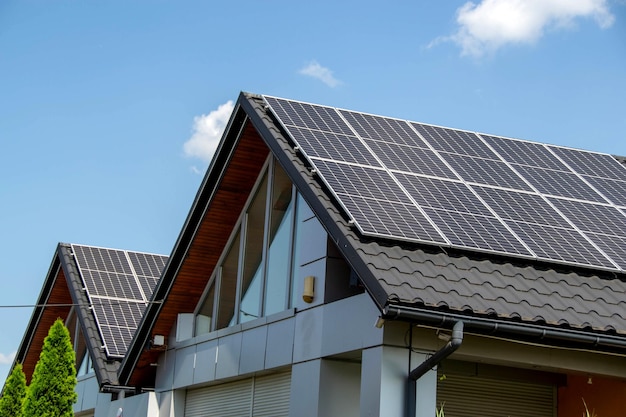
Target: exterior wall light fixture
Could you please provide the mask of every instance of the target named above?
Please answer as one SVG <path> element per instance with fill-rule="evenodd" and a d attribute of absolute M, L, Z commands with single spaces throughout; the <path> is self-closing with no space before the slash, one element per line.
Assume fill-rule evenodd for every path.
<path fill-rule="evenodd" d="M 313 276 L 308 276 L 304 278 L 304 287 L 302 295 L 303 300 L 307 303 L 312 303 L 314 298 L 314 289 L 315 277 Z"/>
<path fill-rule="evenodd" d="M 153 336 L 152 346 L 158 347 L 166 345 L 165 344 L 165 339 L 164 335 L 158 335 L 158 334 Z"/>

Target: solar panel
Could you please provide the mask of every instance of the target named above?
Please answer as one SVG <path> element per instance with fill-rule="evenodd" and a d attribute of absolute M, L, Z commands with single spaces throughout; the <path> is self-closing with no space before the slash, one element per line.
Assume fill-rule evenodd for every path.
<path fill-rule="evenodd" d="M 478 157 L 486 159 L 498 159 L 497 155 L 475 134 L 471 132 L 463 131 L 417 123 L 410 123 L 435 150 L 462 155 Z"/>
<path fill-rule="evenodd" d="M 486 204 L 502 219 L 557 227 L 572 228 L 565 218 L 555 211 L 548 201 L 543 198 L 538 194 L 532 193 L 525 193 L 508 190 L 487 187 L 477 186 L 473 188 Z"/>
<path fill-rule="evenodd" d="M 626 269 L 626 246 L 623 245 L 626 241 L 626 214 L 622 211 L 613 206 L 596 204 L 560 199 L 551 199 L 551 202 L 579 229 L 601 250 L 622 269 Z"/>
<path fill-rule="evenodd" d="M 435 243 L 446 244 L 445 240 L 432 224 L 412 202 L 388 172 L 382 169 L 377 169 L 322 160 L 313 159 L 316 168 L 325 182 L 336 194 L 340 202 L 362 232 L 383 237 L 401 237 L 405 239 L 418 240 Z"/>
<path fill-rule="evenodd" d="M 128 251 L 127 254 L 136 273 L 142 289 L 145 296 L 148 300 L 152 298 L 153 291 L 158 281 L 167 261 L 168 257 L 164 256 Z"/>
<path fill-rule="evenodd" d="M 324 179 L 328 181 L 328 185 L 338 194 L 354 195 L 362 197 L 386 201 L 393 203 L 397 202 L 407 204 L 411 204 L 411 200 L 395 182 L 393 178 L 386 170 L 325 160 L 313 159 L 313 163 Z"/>
<path fill-rule="evenodd" d="M 598 233 L 587 233 L 587 236 L 609 257 L 616 263 L 621 270 L 626 270 L 626 238 L 617 236 L 597 234 Z"/>
<path fill-rule="evenodd" d="M 626 181 L 615 180 L 604 178 L 600 178 L 588 176 L 584 176 L 584 179 L 614 205 L 622 207 L 626 207 Z"/>
<path fill-rule="evenodd" d="M 80 257 L 82 266 L 85 269 L 96 271 L 111 272 L 115 273 L 132 274 L 132 270 L 125 258 L 124 251 L 114 250 L 104 250 L 100 248 L 74 245 L 74 253 Z"/>
<path fill-rule="evenodd" d="M 616 266 L 610 261 L 597 249 L 592 246 L 577 230 L 560 228 L 537 224 L 516 222 L 511 221 L 507 223 L 517 235 L 526 243 L 539 259 L 565 262 L 588 266 L 612 269 L 616 269 Z"/>
<path fill-rule="evenodd" d="M 436 229 L 424 214 L 412 204 L 392 203 L 386 201 L 371 199 L 350 195 L 342 195 L 341 199 L 347 212 L 351 215 L 360 231 L 365 234 L 385 238 L 400 239 L 412 241 L 420 241 L 440 245 L 447 245 L 448 243 Z"/>
<path fill-rule="evenodd" d="M 432 176 L 455 179 L 456 175 L 439 157 L 433 150 L 403 145 L 395 145 L 390 143 L 372 140 L 366 140 L 365 142 L 380 159 L 382 163 L 390 169 L 395 170 Z"/>
<path fill-rule="evenodd" d="M 601 233 L 611 235 L 626 237 L 626 215 L 621 211 L 613 206 L 574 201 L 565 199 L 549 198 L 553 205 L 569 219 L 577 227 L 584 232 Z"/>
<path fill-rule="evenodd" d="M 81 269 L 86 289 L 90 295 L 97 297 L 112 298 L 129 299 L 133 300 L 138 299 L 143 299 L 143 293 L 134 276 L 129 274 L 91 270 L 91 269 L 85 268 Z"/>
<path fill-rule="evenodd" d="M 291 129 L 293 139 L 302 150 L 311 157 L 315 157 L 375 166 L 380 166 L 373 154 L 367 150 L 356 136 L 345 135 L 336 133 L 315 131 L 307 129 L 295 127 Z"/>
<path fill-rule="evenodd" d="M 626 272 L 626 257 L 621 248 L 626 237 L 622 224 L 626 205 L 626 168 L 609 155 L 447 128 L 271 97 L 265 97 L 270 109 L 287 134 L 297 145 L 343 211 L 362 234 L 399 240 L 499 253 L 560 263 Z"/>
<path fill-rule="evenodd" d="M 489 135 L 479 134 L 505 161 L 517 164 L 556 170 L 567 170 L 566 165 L 550 152 L 546 146 L 542 144 L 519 140 L 505 138 Z"/>
<path fill-rule="evenodd" d="M 123 357 L 140 321 L 167 260 L 166 256 L 78 245 L 72 245 L 74 258 L 92 308 L 93 313 L 108 356 L 113 357 Z"/>
<path fill-rule="evenodd" d="M 339 110 L 339 112 L 353 128 L 356 134 L 365 139 L 372 139 L 397 144 L 425 149 L 430 148 L 411 126 L 405 121 L 377 116 L 371 115 L 366 115 L 361 113 Z"/>
<path fill-rule="evenodd" d="M 398 179 L 401 185 L 406 189 L 408 193 L 419 206 L 451 211 L 491 216 L 491 214 L 488 209 L 472 192 L 463 182 L 424 177 L 410 174 L 397 173 L 395 175 Z"/>
<path fill-rule="evenodd" d="M 451 243 L 453 245 L 457 247 L 478 249 L 489 252 L 522 255 L 530 256 L 531 254 L 524 246 L 507 228 L 504 224 L 494 217 L 482 216 L 465 213 L 425 208 L 425 211 L 430 218 L 434 220 L 436 224 Z"/>
<path fill-rule="evenodd" d="M 553 207 L 548 200 L 537 194 L 531 193 L 523 193 L 485 187 L 475 187 L 476 191 L 487 204 L 511 227 L 539 258 L 548 259 L 572 262 L 576 261 L 590 266 L 609 267 L 614 266 L 600 251 L 589 242 L 572 221 L 555 211 Z M 536 235 L 542 228 L 553 235 L 542 237 Z M 572 200 L 572 204 L 578 204 Z"/>
<path fill-rule="evenodd" d="M 459 174 L 461 178 L 467 182 L 473 182 L 477 183 L 523 190 L 531 190 L 530 186 L 504 162 L 486 159 L 451 154 L 442 152 L 441 154 L 445 160 L 449 162 L 452 168 Z"/>
<path fill-rule="evenodd" d="M 572 198 L 589 201 L 600 202 L 605 202 L 605 199 L 600 195 L 586 183 L 575 173 L 523 166 L 515 166 L 516 170 L 522 174 L 526 180 L 542 194 Z"/>
<path fill-rule="evenodd" d="M 551 146 L 550 149 L 560 158 L 566 163 L 575 171 L 583 175 L 586 175 L 612 179 L 626 181 L 626 167 L 609 155 L 590 152 L 560 147 Z"/>
<path fill-rule="evenodd" d="M 267 102 L 280 120 L 287 126 L 303 127 L 310 129 L 347 135 L 354 135 L 352 130 L 333 108 L 291 101 L 277 99 L 270 97 L 266 97 Z"/>
<path fill-rule="evenodd" d="M 127 251 L 126 253 L 134 270 L 139 276 L 152 277 L 159 277 L 168 259 L 167 256 L 149 254 L 145 253 Z"/>

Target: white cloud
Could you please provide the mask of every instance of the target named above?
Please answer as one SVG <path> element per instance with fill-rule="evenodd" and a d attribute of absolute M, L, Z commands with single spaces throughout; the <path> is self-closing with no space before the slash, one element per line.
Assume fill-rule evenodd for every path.
<path fill-rule="evenodd" d="M 342 83 L 332 75 L 332 71 L 329 69 L 320 65 L 317 61 L 313 61 L 298 71 L 300 74 L 312 77 L 317 79 L 321 81 L 331 87 L 335 87 Z"/>
<path fill-rule="evenodd" d="M 431 43 L 430 47 L 444 40 L 450 40 L 458 44 L 462 50 L 462 55 L 480 56 L 494 51 L 508 44 L 534 43 L 541 38 L 546 30 L 555 28 L 570 27 L 574 24 L 576 19 L 585 18 L 593 18 L 601 28 L 606 28 L 612 25 L 615 19 L 608 9 L 607 0 L 483 0 L 478 4 L 468 2 L 458 9 L 456 20 L 459 26 L 458 31 L 450 37 L 437 39 Z"/>
<path fill-rule="evenodd" d="M 184 152 L 186 156 L 199 158 L 206 162 L 211 160 L 220 140 L 227 123 L 234 108 L 234 104 L 232 100 L 218 106 L 218 108 L 205 115 L 198 116 L 194 118 L 193 131 L 191 138 L 184 143 Z"/>
<path fill-rule="evenodd" d="M 201 175 L 205 172 L 200 168 L 199 168 L 196 166 L 191 166 L 190 168 L 191 172 L 198 175 Z"/>
<path fill-rule="evenodd" d="M 7 364 L 10 365 L 13 363 L 16 353 L 15 351 L 7 355 L 0 353 L 0 364 L 5 365 Z"/>

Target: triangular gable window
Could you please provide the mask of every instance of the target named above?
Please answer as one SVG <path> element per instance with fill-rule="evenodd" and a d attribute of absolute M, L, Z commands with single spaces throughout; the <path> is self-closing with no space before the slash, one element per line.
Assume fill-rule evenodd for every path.
<path fill-rule="evenodd" d="M 93 363 L 88 351 L 80 324 L 77 318 L 76 311 L 73 306 L 65 322 L 65 324 L 69 331 L 72 341 L 76 360 L 75 367 L 76 365 L 77 376 L 81 376 L 93 373 L 94 372 Z"/>
<path fill-rule="evenodd" d="M 277 161 L 270 157 L 264 168 L 226 248 L 205 291 L 206 295 L 196 311 L 196 335 L 238 324 L 285 310 L 292 305 L 291 294 L 297 242 L 295 222 L 299 205 L 306 205 L 298 196 L 292 183 Z"/>
<path fill-rule="evenodd" d="M 88 352 L 85 352 L 80 363 L 80 365 L 77 369 L 77 377 L 78 377 L 94 373 L 95 371 L 93 366 L 93 362 Z"/>

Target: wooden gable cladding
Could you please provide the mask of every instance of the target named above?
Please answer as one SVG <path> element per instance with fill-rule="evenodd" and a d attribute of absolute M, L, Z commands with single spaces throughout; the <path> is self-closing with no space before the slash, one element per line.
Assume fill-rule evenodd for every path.
<path fill-rule="evenodd" d="M 247 121 L 238 139 L 231 157 L 221 175 L 214 194 L 205 207 L 195 207 L 194 210 L 204 210 L 204 214 L 198 225 L 189 224 L 185 227 L 197 227 L 185 257 L 180 266 L 164 303 L 153 326 L 151 334 L 166 335 L 166 340 L 177 319 L 178 313 L 193 313 L 220 257 L 253 187 L 269 154 L 269 150 L 251 123 Z M 130 377 L 129 384 L 133 386 L 149 386 L 154 383 L 155 367 L 150 365 L 157 361 L 160 350 L 143 350 Z M 203 188 L 211 188 L 212 184 L 205 184 Z M 200 193 L 207 191 L 201 189 Z"/>
<path fill-rule="evenodd" d="M 39 300 L 44 302 L 45 306 L 35 308 L 43 308 L 43 312 L 38 321 L 22 364 L 28 385 L 29 384 L 36 365 L 39 359 L 45 338 L 48 334 L 50 328 L 58 317 L 65 321 L 71 311 L 72 300 L 63 270 L 58 268 L 56 274 L 49 296 L 46 300 Z M 72 339 L 75 336 L 71 335 Z"/>

